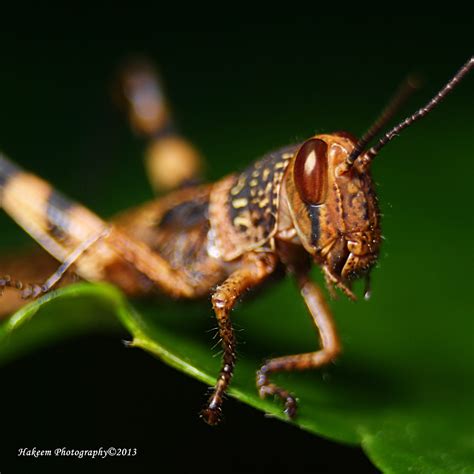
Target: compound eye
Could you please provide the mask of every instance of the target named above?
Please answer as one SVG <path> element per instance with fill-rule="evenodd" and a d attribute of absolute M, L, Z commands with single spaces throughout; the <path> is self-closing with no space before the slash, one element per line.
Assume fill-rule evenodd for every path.
<path fill-rule="evenodd" d="M 323 204 L 326 198 L 328 182 L 328 171 L 327 144 L 322 140 L 314 138 L 305 142 L 298 151 L 296 157 L 294 167 L 294 177 L 296 188 L 302 200 L 308 204 L 313 205 Z"/>

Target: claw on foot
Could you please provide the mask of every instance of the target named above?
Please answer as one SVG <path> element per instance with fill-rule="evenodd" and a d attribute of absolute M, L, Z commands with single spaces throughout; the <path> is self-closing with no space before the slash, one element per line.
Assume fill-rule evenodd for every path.
<path fill-rule="evenodd" d="M 273 396 L 277 396 L 283 401 L 285 409 L 284 408 L 284 413 L 291 419 L 295 418 L 297 411 L 297 402 L 295 397 L 291 395 L 288 391 L 281 388 L 272 383 L 270 383 L 267 377 L 262 371 L 257 372 L 257 373 L 257 385 L 258 391 L 260 398 L 264 399 L 269 395 Z"/>
<path fill-rule="evenodd" d="M 33 299 L 39 296 L 47 291 L 46 287 L 42 285 L 34 284 L 26 284 L 19 280 L 13 280 L 9 275 L 5 275 L 7 276 L 0 277 L 0 296 L 5 288 L 11 288 L 20 291 L 21 297 L 23 299 Z"/>
<path fill-rule="evenodd" d="M 222 420 L 222 410 L 220 406 L 213 406 L 212 403 L 205 408 L 201 411 L 200 415 L 203 420 L 209 425 L 214 426 L 219 424 Z"/>
<path fill-rule="evenodd" d="M 35 284 L 28 284 L 21 293 L 21 298 L 24 299 L 34 299 L 38 297 L 40 295 L 45 292 L 45 290 L 43 286 Z"/>

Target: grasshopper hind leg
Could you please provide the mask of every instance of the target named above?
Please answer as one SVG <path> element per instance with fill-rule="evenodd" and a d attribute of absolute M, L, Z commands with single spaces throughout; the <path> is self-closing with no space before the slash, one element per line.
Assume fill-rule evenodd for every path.
<path fill-rule="evenodd" d="M 145 137 L 148 141 L 148 146 L 145 153 L 145 167 L 152 186 L 156 192 L 160 193 L 169 191 L 200 182 L 202 178 L 203 160 L 193 145 L 180 135 L 171 115 L 163 90 L 162 82 L 156 69 L 150 62 L 142 58 L 136 58 L 125 64 L 121 71 L 120 78 L 121 95 L 125 104 L 132 129 L 138 134 Z"/>

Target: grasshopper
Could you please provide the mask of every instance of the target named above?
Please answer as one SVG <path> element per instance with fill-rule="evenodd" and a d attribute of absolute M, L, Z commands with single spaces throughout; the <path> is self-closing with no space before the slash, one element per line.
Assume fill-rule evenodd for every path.
<path fill-rule="evenodd" d="M 146 296 L 157 288 L 172 298 L 200 298 L 210 294 L 223 349 L 221 368 L 214 388 L 200 416 L 209 424 L 215 425 L 221 420 L 224 395 L 231 381 L 236 361 L 236 342 L 231 319 L 231 310 L 246 291 L 259 285 L 280 266 L 294 277 L 320 337 L 320 348 L 313 352 L 268 359 L 257 372 L 256 383 L 260 397 L 278 396 L 289 419 L 297 415 L 297 399 L 289 391 L 273 383 L 269 378 L 276 372 L 318 369 L 334 360 L 342 350 L 338 334 L 323 292 L 308 276 L 313 263 L 321 268 L 330 294 L 338 289 L 351 299 L 357 299 L 351 288 L 353 280 L 365 278 L 368 285 L 370 271 L 378 259 L 381 241 L 380 213 L 369 167 L 381 149 L 404 129 L 430 112 L 474 67 L 472 56 L 430 102 L 384 134 L 383 129 L 415 86 L 410 79 L 405 83 L 367 133 L 359 139 L 346 132 L 315 135 L 304 142 L 290 145 L 269 153 L 242 171 L 226 176 L 213 184 L 202 184 L 202 158 L 175 128 L 158 74 L 148 62 L 138 61 L 126 67 L 121 74 L 121 89 L 132 127 L 149 139 L 146 164 L 151 183 L 158 192 L 168 192 L 164 196 L 123 213 L 108 223 L 86 208 L 68 199 L 43 180 L 26 172 L 0 154 L 0 204 L 7 213 L 61 264 L 41 285 L 9 276 L 0 278 L 0 288 L 20 294 L 23 299 L 37 297 L 50 291 L 71 272 L 85 280 L 112 282 L 128 296 Z M 370 142 L 381 134 L 381 138 L 368 149 Z"/>

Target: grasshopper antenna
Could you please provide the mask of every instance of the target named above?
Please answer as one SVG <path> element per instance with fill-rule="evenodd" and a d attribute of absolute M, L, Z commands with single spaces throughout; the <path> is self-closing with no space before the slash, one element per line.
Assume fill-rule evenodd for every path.
<path fill-rule="evenodd" d="M 378 154 L 380 150 L 403 130 L 421 118 L 425 116 L 435 108 L 459 83 L 474 67 L 474 56 L 472 56 L 458 71 L 448 83 L 423 107 L 391 129 L 379 140 L 377 144 L 370 148 L 366 153 L 364 157 L 364 165 L 366 165 Z"/>
<path fill-rule="evenodd" d="M 392 118 L 413 92 L 419 89 L 421 80 L 415 75 L 410 75 L 405 79 L 384 109 L 380 115 L 366 133 L 359 139 L 350 155 L 348 157 L 346 161 L 347 169 L 351 167 L 355 161 L 364 150 L 367 145 L 382 129 Z"/>

